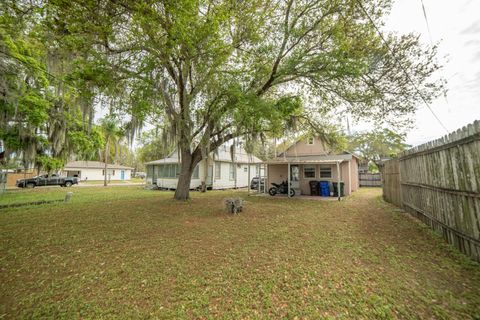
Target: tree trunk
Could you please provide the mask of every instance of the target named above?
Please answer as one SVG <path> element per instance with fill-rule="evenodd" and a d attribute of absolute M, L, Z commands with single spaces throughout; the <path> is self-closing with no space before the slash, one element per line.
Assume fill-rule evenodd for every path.
<path fill-rule="evenodd" d="M 104 163 L 104 185 L 106 188 L 107 184 L 107 171 L 108 165 L 107 167 L 108 161 L 109 144 L 108 139 L 105 146 Z"/>
<path fill-rule="evenodd" d="M 203 160 L 205 160 L 204 165 L 204 170 L 202 179 L 201 192 L 206 192 L 207 190 L 207 185 L 209 165 L 209 161 L 208 154 L 207 157 Z"/>
<path fill-rule="evenodd" d="M 188 170 L 184 170 L 182 167 L 182 171 L 179 176 L 177 186 L 174 197 L 177 200 L 188 200 L 189 198 L 190 185 L 191 179 L 192 171 Z"/>
<path fill-rule="evenodd" d="M 191 179 L 193 172 L 193 170 L 200 160 L 202 158 L 192 156 L 192 155 L 189 149 L 185 150 L 181 150 L 181 169 L 174 197 L 177 200 L 189 200 L 189 195 Z"/>

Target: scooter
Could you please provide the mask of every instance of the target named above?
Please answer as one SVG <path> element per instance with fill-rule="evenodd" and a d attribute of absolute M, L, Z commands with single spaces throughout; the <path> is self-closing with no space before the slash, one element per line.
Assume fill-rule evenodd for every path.
<path fill-rule="evenodd" d="M 275 196 L 277 194 L 287 194 L 288 192 L 288 185 L 286 181 L 283 181 L 281 184 L 271 183 L 273 186 L 268 191 L 271 196 Z M 290 197 L 293 197 L 295 194 L 295 190 L 292 188 L 290 188 Z"/>

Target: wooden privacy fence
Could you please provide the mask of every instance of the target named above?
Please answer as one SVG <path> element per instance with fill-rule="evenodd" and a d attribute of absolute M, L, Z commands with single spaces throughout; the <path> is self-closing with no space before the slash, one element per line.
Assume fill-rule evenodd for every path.
<path fill-rule="evenodd" d="M 441 235 L 451 244 L 476 261 L 480 261 L 480 120 L 474 123 L 440 139 L 419 146 L 404 152 L 397 159 L 386 162 L 384 170 L 384 183 L 383 188 L 385 200 L 401 207 L 424 222 Z"/>
<path fill-rule="evenodd" d="M 379 173 L 359 173 L 359 184 L 362 188 L 362 186 L 379 187 L 382 186 L 382 181 L 381 174 Z"/>
<path fill-rule="evenodd" d="M 399 160 L 395 159 L 384 162 L 383 171 L 383 196 L 385 200 L 398 206 L 402 208 L 402 200 L 400 180 L 400 175 Z"/>
<path fill-rule="evenodd" d="M 6 186 L 9 187 L 15 187 L 16 183 L 17 180 L 21 179 L 34 177 L 36 175 L 35 172 L 24 172 L 20 173 L 7 173 L 7 177 Z"/>

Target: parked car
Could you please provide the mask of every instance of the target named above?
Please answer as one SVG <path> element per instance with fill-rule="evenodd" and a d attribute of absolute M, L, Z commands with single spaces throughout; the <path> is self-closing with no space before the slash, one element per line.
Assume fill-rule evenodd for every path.
<path fill-rule="evenodd" d="M 142 179 L 146 178 L 146 173 L 144 172 L 136 172 L 134 176 L 135 178 L 139 178 Z"/>
<path fill-rule="evenodd" d="M 22 188 L 33 188 L 39 186 L 48 186 L 59 185 L 63 187 L 70 187 L 75 184 L 78 184 L 78 178 L 74 177 L 63 177 L 56 174 L 50 175 L 46 174 L 44 175 L 40 175 L 35 177 L 24 179 L 20 179 L 16 181 L 16 186 Z"/>
<path fill-rule="evenodd" d="M 250 184 L 250 189 L 258 190 L 258 185 L 260 181 L 260 190 L 264 191 L 266 178 L 253 177 Z"/>

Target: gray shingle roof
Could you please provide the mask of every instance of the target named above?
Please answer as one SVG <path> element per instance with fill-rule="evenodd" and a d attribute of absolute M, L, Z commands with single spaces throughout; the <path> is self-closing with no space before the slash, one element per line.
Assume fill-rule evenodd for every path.
<path fill-rule="evenodd" d="M 348 160 L 352 160 L 353 155 L 348 153 L 343 154 L 331 155 L 310 155 L 306 156 L 288 157 L 278 157 L 266 162 L 271 164 L 280 163 L 289 163 L 287 162 L 293 163 L 297 162 L 298 163 L 307 163 L 309 162 L 314 163 L 339 162 Z"/>
<path fill-rule="evenodd" d="M 241 147 L 236 147 L 235 160 L 236 163 L 261 163 L 262 161 L 258 158 L 252 155 L 250 161 L 249 161 L 247 152 Z M 230 151 L 230 147 L 226 145 L 223 145 L 213 152 L 215 161 L 232 162 Z M 170 156 L 162 159 L 152 161 L 145 163 L 146 165 L 151 164 L 158 164 L 177 163 L 179 162 L 177 150 L 175 150 Z"/>

